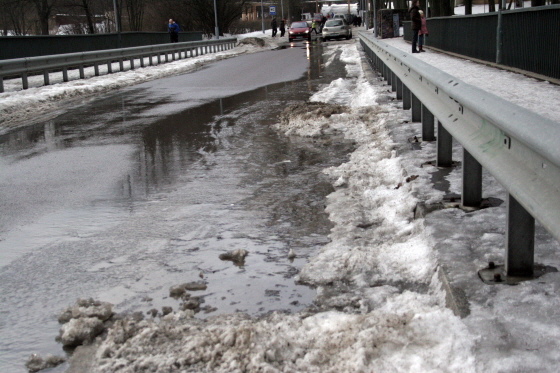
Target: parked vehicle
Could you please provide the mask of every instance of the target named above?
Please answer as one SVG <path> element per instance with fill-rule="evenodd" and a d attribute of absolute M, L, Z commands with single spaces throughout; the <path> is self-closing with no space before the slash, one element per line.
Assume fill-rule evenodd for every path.
<path fill-rule="evenodd" d="M 348 24 L 344 18 L 334 18 L 336 19 L 327 20 L 323 28 L 322 33 L 322 41 L 326 41 L 332 38 L 340 38 L 345 37 L 348 41 L 352 36 L 352 27 Z"/>
<path fill-rule="evenodd" d="M 312 33 L 311 28 L 306 21 L 300 21 L 298 22 L 293 22 L 290 27 L 288 33 L 289 41 L 291 42 L 296 39 L 306 39 L 310 41 L 312 40 Z"/>

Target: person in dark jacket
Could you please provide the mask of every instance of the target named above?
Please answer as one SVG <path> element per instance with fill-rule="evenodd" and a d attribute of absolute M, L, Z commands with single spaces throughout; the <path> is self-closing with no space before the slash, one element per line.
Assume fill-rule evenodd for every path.
<path fill-rule="evenodd" d="M 411 27 L 413 35 L 412 46 L 412 53 L 420 53 L 417 49 L 418 37 L 419 31 L 421 28 L 421 17 L 419 12 L 420 10 L 418 6 L 419 2 L 418 0 L 413 0 L 411 8 L 410 7 L 409 12 L 411 19 Z"/>
<path fill-rule="evenodd" d="M 279 28 L 281 33 L 281 37 L 284 37 L 285 33 L 285 19 L 282 19 L 280 23 L 280 28 Z"/>
<path fill-rule="evenodd" d="M 277 33 L 277 23 L 276 18 L 273 18 L 271 25 L 272 29 L 272 37 L 275 37 Z"/>
<path fill-rule="evenodd" d="M 168 30 L 170 37 L 171 44 L 172 43 L 177 43 L 178 41 L 178 33 L 180 32 L 180 28 L 178 24 L 175 23 L 173 19 L 169 19 Z"/>

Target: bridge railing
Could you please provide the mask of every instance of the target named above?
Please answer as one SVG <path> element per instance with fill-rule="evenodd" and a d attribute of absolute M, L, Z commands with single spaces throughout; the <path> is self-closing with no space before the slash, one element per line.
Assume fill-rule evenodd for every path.
<path fill-rule="evenodd" d="M 534 250 L 535 218 L 556 238 L 560 241 L 560 148 L 557 143 L 560 138 L 560 124 L 513 104 L 487 92 L 470 85 L 418 59 L 375 38 L 369 33 L 359 32 L 360 42 L 373 65 L 387 79 L 398 99 L 403 99 L 403 109 L 412 109 L 412 122 L 422 122 L 422 141 L 437 141 L 436 165 L 442 167 L 451 167 L 452 138 L 456 139 L 463 147 L 461 204 L 465 206 L 480 206 L 482 199 L 482 166 L 498 180 L 508 192 L 507 205 L 505 271 L 507 276 L 532 276 L 534 267 Z M 434 134 L 437 123 L 437 140 Z"/>
<path fill-rule="evenodd" d="M 22 80 L 22 89 L 29 88 L 28 75 L 35 73 L 43 73 L 45 85 L 50 85 L 50 71 L 61 71 L 63 75 L 63 81 L 68 82 L 68 69 L 75 68 L 79 69 L 81 79 L 85 78 L 84 67 L 93 65 L 95 76 L 99 76 L 99 64 L 107 64 L 108 72 L 112 74 L 112 62 L 119 62 L 119 70 L 124 72 L 124 61 L 129 60 L 131 69 L 135 69 L 134 60 L 139 58 L 141 68 L 145 65 L 144 59 L 149 58 L 149 65 L 153 65 L 156 58 L 158 64 L 162 62 L 162 58 L 166 61 L 196 56 L 203 54 L 226 50 L 234 47 L 238 38 L 222 38 L 224 39 L 190 42 L 152 45 L 148 46 L 85 52 L 5 60 L 0 61 L 0 92 L 4 92 L 4 86 L 3 81 L 5 77 L 15 77 L 20 76 Z"/>
<path fill-rule="evenodd" d="M 75 53 L 91 51 L 126 48 L 170 43 L 170 35 L 166 32 L 121 32 L 119 33 L 107 33 L 68 35 L 36 35 L 14 36 L 0 36 L 0 60 L 45 56 L 49 55 Z M 203 32 L 191 31 L 193 32 L 180 32 L 178 36 L 178 42 L 203 41 Z"/>

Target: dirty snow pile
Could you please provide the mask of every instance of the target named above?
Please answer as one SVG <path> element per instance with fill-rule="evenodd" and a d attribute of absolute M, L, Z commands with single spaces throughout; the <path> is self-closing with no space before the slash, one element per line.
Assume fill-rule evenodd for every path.
<path fill-rule="evenodd" d="M 419 179 L 407 178 L 390 138 L 386 125 L 396 114 L 375 105 L 377 93 L 364 77 L 356 44 L 331 46 L 347 63 L 347 78 L 336 80 L 313 96 L 309 112 L 300 108 L 284 114 L 276 128 L 292 136 L 343 136 L 356 142 L 357 149 L 346 164 L 325 170 L 332 178 L 337 191 L 329 196 L 327 210 L 335 224 L 329 244 L 301 270 L 298 280 L 319 286 L 316 306 L 295 314 L 273 313 L 256 319 L 244 314 L 219 315 L 205 320 L 194 319 L 192 310 L 174 312 L 156 319 L 138 321 L 128 318 L 117 320 L 97 350 L 94 364 L 99 372 L 376 372 L 476 372 L 473 350 L 475 340 L 458 317 L 444 306 L 445 301 L 422 220 L 412 219 Z"/>
<path fill-rule="evenodd" d="M 30 89 L 22 90 L 21 79 L 4 80 L 5 93 L 0 93 L 0 128 L 13 126 L 21 123 L 26 124 L 35 119 L 45 120 L 45 114 L 59 108 L 61 104 L 71 100 L 88 98 L 124 87 L 169 76 L 186 73 L 200 68 L 206 64 L 216 61 L 244 54 L 274 49 L 278 47 L 278 41 L 261 33 L 258 37 L 253 33 L 239 36 L 237 47 L 228 50 L 186 58 L 167 63 L 158 64 L 154 57 L 155 66 L 150 66 L 149 58 L 144 59 L 145 67 L 141 68 L 139 58 L 134 61 L 135 70 L 131 70 L 129 61 L 124 61 L 124 71 L 119 71 L 119 63 L 112 63 L 113 74 L 108 74 L 107 65 L 99 65 L 100 76 L 95 76 L 94 67 L 84 69 L 86 79 L 79 79 L 79 70 L 75 69 L 68 71 L 69 82 L 63 82 L 62 73 L 50 73 L 50 86 L 43 86 L 43 74 L 28 77 Z"/>

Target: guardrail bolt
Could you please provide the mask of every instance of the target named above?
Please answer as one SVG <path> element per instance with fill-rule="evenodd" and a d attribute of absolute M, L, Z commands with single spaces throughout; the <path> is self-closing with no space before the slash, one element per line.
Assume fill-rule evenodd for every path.
<path fill-rule="evenodd" d="M 494 269 L 496 267 L 494 262 L 492 261 L 490 261 L 488 265 L 489 269 Z"/>
<path fill-rule="evenodd" d="M 495 273 L 494 276 L 494 281 L 497 282 L 502 282 L 501 274 L 499 273 Z"/>

